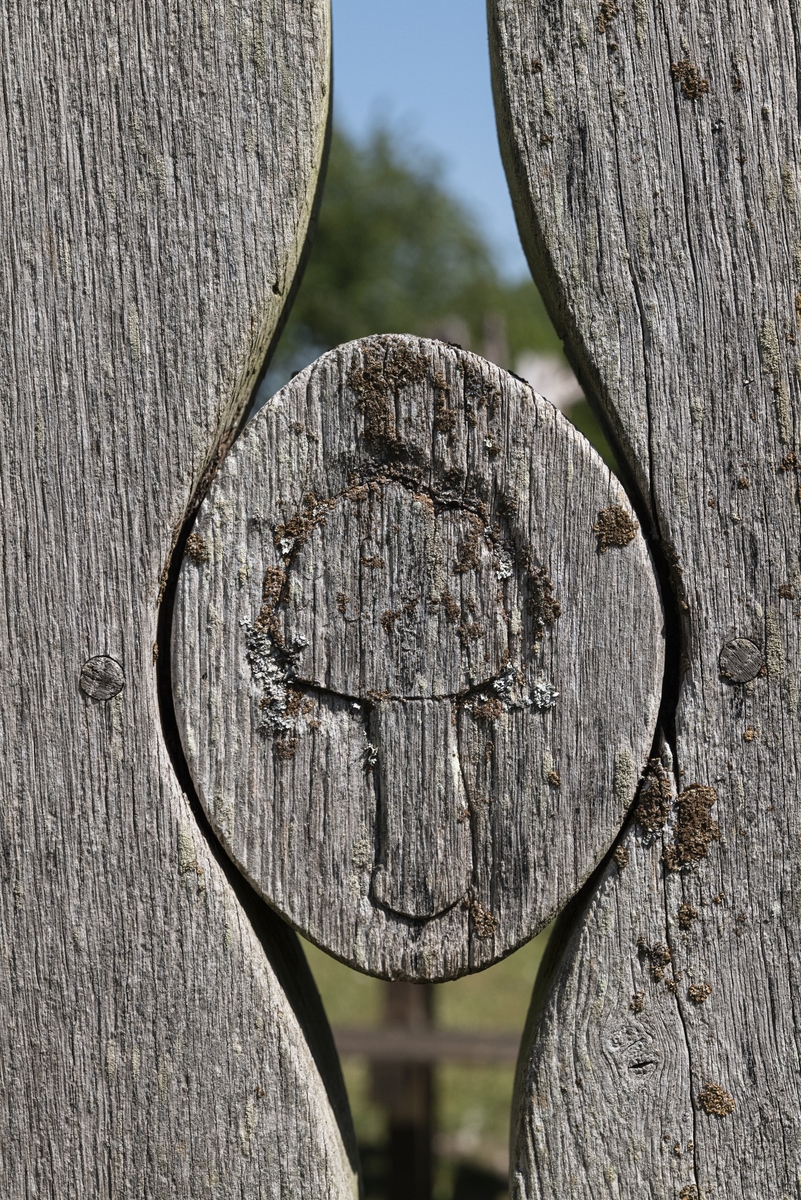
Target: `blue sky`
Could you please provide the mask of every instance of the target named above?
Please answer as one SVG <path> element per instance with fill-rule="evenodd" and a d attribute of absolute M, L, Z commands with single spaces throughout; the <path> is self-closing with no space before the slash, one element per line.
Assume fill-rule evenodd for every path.
<path fill-rule="evenodd" d="M 334 37 L 334 109 L 337 125 L 361 139 L 378 120 L 386 120 L 409 141 L 434 154 L 442 161 L 446 182 L 474 213 L 496 251 L 500 267 L 512 278 L 527 274 L 498 148 L 490 84 L 485 9 L 485 0 L 332 0 Z"/>

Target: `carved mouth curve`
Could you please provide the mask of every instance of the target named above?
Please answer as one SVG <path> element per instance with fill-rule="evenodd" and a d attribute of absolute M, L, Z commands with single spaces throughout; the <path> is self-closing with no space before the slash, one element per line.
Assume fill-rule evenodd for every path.
<path fill-rule="evenodd" d="M 375 887 L 376 875 L 387 870 L 384 864 L 376 862 L 372 870 L 370 886 L 370 902 L 375 908 L 391 914 L 393 918 L 399 918 L 417 928 L 422 932 L 423 928 L 430 923 L 445 917 L 461 904 L 467 904 L 470 896 L 469 889 L 452 901 L 444 905 L 435 912 L 426 915 L 420 916 L 405 912 L 381 900 L 376 894 Z"/>
<path fill-rule="evenodd" d="M 399 696 L 371 691 L 364 695 L 359 695 L 339 692 L 316 681 L 295 674 L 287 680 L 287 685 L 302 688 L 318 695 L 356 705 L 368 713 L 379 704 L 387 702 L 399 703 L 450 702 L 458 709 L 468 706 L 472 700 L 488 699 L 485 693 L 498 699 L 506 711 L 525 711 L 544 712 L 552 708 L 552 704 L 539 704 L 535 701 L 516 702 L 508 697 L 508 690 L 503 681 L 509 665 L 480 683 L 453 693 L 409 696 Z M 524 668 L 517 668 L 515 674 L 519 676 Z M 560 693 L 553 692 L 555 699 Z"/>

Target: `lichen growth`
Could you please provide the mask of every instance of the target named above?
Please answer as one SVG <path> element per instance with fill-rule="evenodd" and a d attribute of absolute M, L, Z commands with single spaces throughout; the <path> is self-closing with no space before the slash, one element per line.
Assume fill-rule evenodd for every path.
<path fill-rule="evenodd" d="M 781 363 L 779 344 L 775 323 L 770 318 L 765 318 L 760 329 L 758 340 L 759 349 L 763 372 L 767 374 L 775 374 L 779 372 Z"/>
<path fill-rule="evenodd" d="M 614 762 L 613 793 L 617 804 L 622 807 L 627 807 L 631 800 L 635 785 L 635 766 L 633 757 L 630 749 L 625 746 L 616 751 Z"/>
<path fill-rule="evenodd" d="M 553 684 L 543 678 L 539 678 L 533 684 L 530 691 L 530 696 L 531 704 L 539 711 L 546 711 L 554 707 L 557 700 L 560 694 Z"/>

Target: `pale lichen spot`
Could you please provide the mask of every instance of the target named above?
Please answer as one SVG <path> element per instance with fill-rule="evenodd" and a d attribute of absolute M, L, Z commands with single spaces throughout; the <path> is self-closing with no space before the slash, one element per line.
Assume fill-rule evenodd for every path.
<path fill-rule="evenodd" d="M 107 1043 L 106 1052 L 106 1071 L 109 1081 L 113 1082 L 116 1078 L 118 1066 L 118 1047 L 116 1041 L 112 1040 Z"/>
<path fill-rule="evenodd" d="M 776 374 L 780 369 L 781 363 L 778 337 L 775 324 L 770 318 L 764 318 L 759 335 L 759 349 L 763 372 Z"/>
<path fill-rule="evenodd" d="M 636 780 L 635 765 L 631 750 L 626 747 L 621 747 L 616 751 L 614 763 L 614 782 L 613 787 L 615 799 L 620 807 L 627 807 L 633 798 Z"/>
<path fill-rule="evenodd" d="M 774 609 L 770 608 L 765 613 L 766 637 L 765 657 L 768 675 L 774 678 L 782 678 L 785 673 L 786 662 L 784 645 L 781 637 L 778 618 Z"/>

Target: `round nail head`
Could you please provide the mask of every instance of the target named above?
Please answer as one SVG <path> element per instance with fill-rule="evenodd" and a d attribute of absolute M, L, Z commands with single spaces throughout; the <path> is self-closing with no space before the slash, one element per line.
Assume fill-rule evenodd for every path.
<path fill-rule="evenodd" d="M 125 681 L 122 666 L 114 659 L 107 656 L 100 655 L 90 658 L 83 666 L 80 676 L 80 688 L 91 699 L 106 701 L 114 697 L 123 689 Z"/>
<path fill-rule="evenodd" d="M 764 655 L 757 645 L 749 639 L 743 638 L 737 638 L 728 642 L 722 647 L 719 658 L 719 667 L 722 678 L 733 683 L 745 683 L 754 679 L 760 672 L 764 665 Z"/>

